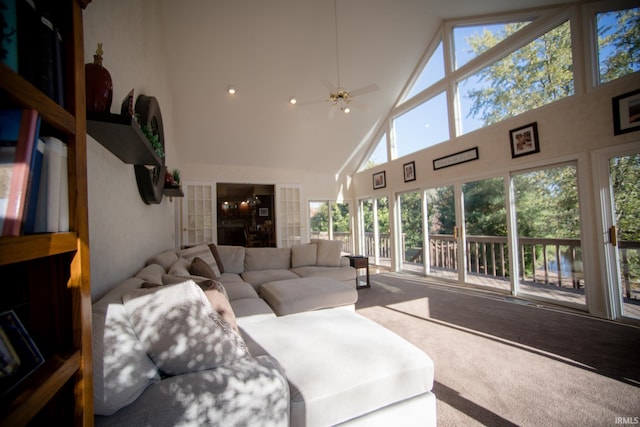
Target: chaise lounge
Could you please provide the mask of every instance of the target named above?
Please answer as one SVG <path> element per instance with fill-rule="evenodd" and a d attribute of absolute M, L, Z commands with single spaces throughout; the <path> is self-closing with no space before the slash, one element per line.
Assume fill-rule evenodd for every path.
<path fill-rule="evenodd" d="M 425 353 L 398 336 L 355 312 L 355 272 L 340 259 L 335 263 L 335 243 L 314 243 L 290 249 L 225 247 L 211 244 L 175 251 L 166 251 L 152 258 L 136 276 L 128 279 L 93 305 L 94 341 L 94 394 L 97 425 L 257 425 L 282 426 L 373 425 L 435 425 L 435 397 L 432 392 L 434 369 L 432 361 Z M 298 303 L 295 296 L 320 286 L 317 301 Z M 294 273 L 301 261 L 311 275 L 302 277 Z M 337 296 L 323 291 L 322 284 L 338 291 Z M 324 265 L 330 252 L 333 266 Z M 339 270 L 344 272 L 343 281 L 336 280 Z"/>

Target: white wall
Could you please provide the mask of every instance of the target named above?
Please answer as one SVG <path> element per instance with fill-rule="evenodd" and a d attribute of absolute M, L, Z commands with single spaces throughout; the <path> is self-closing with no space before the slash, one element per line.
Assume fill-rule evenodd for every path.
<path fill-rule="evenodd" d="M 146 259 L 162 250 L 174 247 L 174 205 L 165 198 L 159 205 L 145 205 L 138 192 L 133 166 L 124 164 L 92 138 L 88 136 L 88 185 L 92 294 L 94 300 L 143 267 Z M 179 163 L 173 137 L 171 93 L 166 72 L 163 33 L 159 27 L 160 17 L 152 0 L 112 0 L 92 2 L 83 13 L 84 29 L 85 62 L 92 62 L 98 41 L 103 43 L 103 66 L 110 72 L 114 87 L 112 113 L 120 113 L 120 103 L 131 89 L 135 89 L 135 96 L 142 94 L 157 97 L 161 109 L 165 138 L 166 163 L 171 169 Z"/>

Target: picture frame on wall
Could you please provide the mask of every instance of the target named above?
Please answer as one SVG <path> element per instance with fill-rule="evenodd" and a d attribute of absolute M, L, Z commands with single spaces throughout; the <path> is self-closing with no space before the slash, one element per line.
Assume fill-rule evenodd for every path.
<path fill-rule="evenodd" d="M 618 135 L 634 131 L 640 130 L 640 89 L 638 89 L 612 98 L 613 108 L 614 131 L 614 135 Z"/>
<path fill-rule="evenodd" d="M 537 122 L 534 122 L 517 128 L 510 131 L 510 141 L 512 158 L 515 158 L 540 152 L 538 133 Z"/>
<path fill-rule="evenodd" d="M 373 188 L 374 190 L 384 188 L 386 187 L 386 175 L 385 171 L 381 171 L 383 172 L 374 173 L 373 176 Z"/>
<path fill-rule="evenodd" d="M 258 211 L 259 216 L 261 217 L 265 217 L 269 216 L 269 208 L 259 208 Z"/>
<path fill-rule="evenodd" d="M 406 163 L 403 166 L 404 182 L 408 182 L 416 180 L 415 165 L 415 161 L 410 161 L 412 162 Z"/>

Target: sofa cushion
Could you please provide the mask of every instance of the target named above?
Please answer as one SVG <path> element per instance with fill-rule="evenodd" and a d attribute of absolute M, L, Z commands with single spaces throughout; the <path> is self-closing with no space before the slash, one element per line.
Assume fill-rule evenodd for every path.
<path fill-rule="evenodd" d="M 296 279 L 300 277 L 288 269 L 276 269 L 272 270 L 246 271 L 240 275 L 245 281 L 249 283 L 259 292 L 260 286 L 264 283 L 279 280 Z"/>
<path fill-rule="evenodd" d="M 95 421 L 96 427 L 111 426 L 245 426 L 260 425 L 274 427 L 289 427 L 289 398 L 288 385 L 283 370 L 275 359 L 269 356 L 261 356 L 254 358 L 246 358 L 215 369 L 171 377 L 149 388 L 137 401 L 110 417 L 96 417 Z"/>
<path fill-rule="evenodd" d="M 244 271 L 245 247 L 241 246 L 223 245 L 218 245 L 217 248 L 218 253 L 223 262 L 225 273 L 231 273 L 240 274 Z"/>
<path fill-rule="evenodd" d="M 204 260 L 212 269 L 215 273 L 218 278 L 221 274 L 214 257 L 208 245 L 204 244 L 199 245 L 177 251 L 177 255 L 185 259 L 190 262 L 195 258 L 198 257 Z"/>
<path fill-rule="evenodd" d="M 312 239 L 311 242 L 317 244 L 317 256 L 316 265 L 320 266 L 335 267 L 339 267 L 341 264 L 341 258 L 342 242 L 339 240 L 334 240 Z"/>
<path fill-rule="evenodd" d="M 275 314 L 268 304 L 263 299 L 257 298 L 245 298 L 241 299 L 232 300 L 231 304 L 237 319 L 238 324 L 241 328 L 245 323 L 259 322 L 267 319 L 276 318 Z"/>
<path fill-rule="evenodd" d="M 264 351 L 276 358 L 284 368 L 290 385 L 291 401 L 291 426 L 335 425 L 401 401 L 429 392 L 433 386 L 434 376 L 434 363 L 424 352 L 394 333 L 378 324 L 354 312 L 340 309 L 330 309 L 295 314 L 240 325 L 248 346 L 257 353 Z"/>
<path fill-rule="evenodd" d="M 208 246 L 211 251 L 218 266 L 219 270 L 221 274 L 224 274 L 225 272 L 224 264 L 220 255 L 218 251 L 217 246 L 215 243 L 210 243 Z"/>
<path fill-rule="evenodd" d="M 128 292 L 123 297 L 125 309 L 140 342 L 159 369 L 169 375 L 173 375 L 213 368 L 247 356 L 248 351 L 241 337 L 214 311 L 201 288 L 190 279 L 182 283 L 149 289 L 139 289 Z"/>
<path fill-rule="evenodd" d="M 147 260 L 146 265 L 155 264 L 159 264 L 167 271 L 172 264 L 177 261 L 178 257 L 175 250 L 168 250 L 154 256 Z"/>
<path fill-rule="evenodd" d="M 160 375 L 157 368 L 149 358 L 138 339 L 128 319 L 122 300 L 123 294 L 138 288 L 143 283 L 143 279 L 135 278 L 129 278 L 92 305 L 92 332 L 94 413 L 100 415 L 110 415 L 135 401 L 148 386 L 160 380 Z"/>
<path fill-rule="evenodd" d="M 275 269 L 289 269 L 291 266 L 291 250 L 288 248 L 246 248 L 244 267 L 244 271 L 272 270 Z"/>
<path fill-rule="evenodd" d="M 317 244 L 304 244 L 302 245 L 295 245 L 291 247 L 291 267 L 295 268 L 305 266 L 316 265 L 317 259 Z"/>
<path fill-rule="evenodd" d="M 347 266 L 335 267 L 313 266 L 308 266 L 293 268 L 290 270 L 301 277 L 324 277 L 333 279 L 342 282 L 351 283 L 355 284 L 355 280 L 357 273 L 355 268 L 345 265 Z"/>
<path fill-rule="evenodd" d="M 229 301 L 245 298 L 259 298 L 259 297 L 253 286 L 246 282 L 242 281 L 234 282 L 230 282 L 223 285 L 227 293 Z"/>

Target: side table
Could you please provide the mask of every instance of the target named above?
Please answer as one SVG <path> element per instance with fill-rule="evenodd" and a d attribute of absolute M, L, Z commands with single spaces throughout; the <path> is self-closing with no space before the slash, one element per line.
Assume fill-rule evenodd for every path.
<path fill-rule="evenodd" d="M 369 260 L 367 256 L 355 255 L 350 255 L 346 257 L 348 257 L 350 262 L 350 266 L 356 268 L 356 289 L 366 288 L 370 288 L 369 269 Z M 360 269 L 366 269 L 366 284 L 362 285 L 360 283 L 358 271 Z"/>

